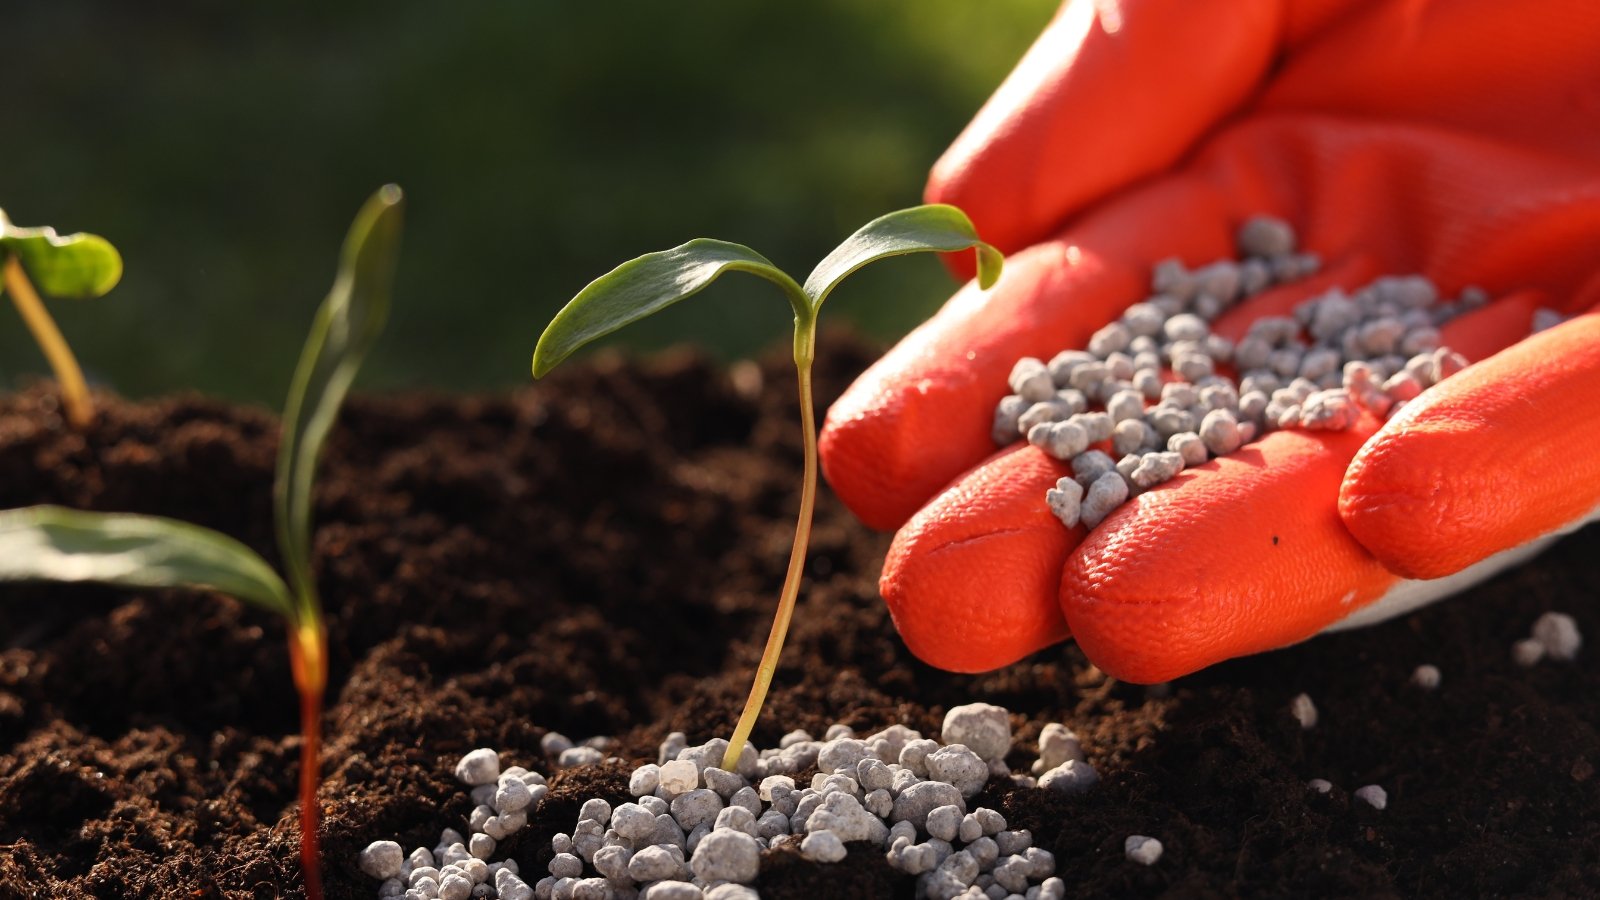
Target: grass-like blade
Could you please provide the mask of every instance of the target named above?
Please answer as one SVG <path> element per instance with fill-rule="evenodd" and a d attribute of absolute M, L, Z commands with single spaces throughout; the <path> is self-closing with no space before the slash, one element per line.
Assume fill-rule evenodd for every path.
<path fill-rule="evenodd" d="M 851 273 L 872 262 L 888 257 L 918 252 L 954 252 L 976 248 L 979 286 L 988 289 L 999 277 L 1004 262 L 1000 252 L 980 239 L 968 217 L 958 207 L 942 204 L 929 204 L 891 212 L 868 223 L 845 240 L 817 265 L 805 282 L 804 289 L 814 308 L 821 305 L 833 288 Z"/>
<path fill-rule="evenodd" d="M 621 265 L 590 283 L 560 310 L 538 340 L 533 359 L 533 376 L 541 377 L 582 346 L 699 292 L 726 271 L 742 271 L 762 277 L 780 286 L 792 304 L 805 304 L 798 285 L 762 255 L 742 245 L 711 239 L 696 239 L 672 249 L 643 255 Z"/>
<path fill-rule="evenodd" d="M 60 235 L 51 227 L 17 228 L 0 211 L 0 251 L 15 255 L 38 290 L 48 296 L 66 299 L 81 299 L 103 296 L 120 281 L 123 267 L 120 255 L 110 242 L 97 235 L 82 233 Z"/>
<path fill-rule="evenodd" d="M 294 612 L 288 588 L 265 560 L 239 541 L 210 529 L 166 518 L 134 514 L 86 512 L 53 506 L 37 506 L 0 511 L 0 581 L 94 582 L 111 585 L 150 588 L 191 588 L 218 592 L 252 602 L 290 618 Z"/>
<path fill-rule="evenodd" d="M 293 377 L 286 403 L 274 490 L 275 512 L 280 552 L 303 614 L 316 615 L 316 597 L 310 566 L 311 489 L 318 457 L 340 407 L 366 355 L 381 332 L 387 318 L 402 224 L 403 195 L 398 186 L 388 185 L 378 190 L 359 211 L 346 237 L 335 282 L 317 314 Z"/>

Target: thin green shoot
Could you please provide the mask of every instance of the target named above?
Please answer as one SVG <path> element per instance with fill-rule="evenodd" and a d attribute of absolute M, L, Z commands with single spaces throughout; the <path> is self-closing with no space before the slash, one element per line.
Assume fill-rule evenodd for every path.
<path fill-rule="evenodd" d="M 840 282 L 856 270 L 879 259 L 918 252 L 977 251 L 979 285 L 986 289 L 998 279 L 1003 261 L 1000 252 L 979 239 L 969 219 L 956 207 L 934 204 L 895 211 L 866 224 L 826 256 L 802 285 L 747 246 L 701 238 L 669 250 L 648 254 L 625 263 L 587 285 L 554 318 L 539 339 L 533 358 L 533 376 L 542 377 L 580 347 L 701 291 L 724 272 L 744 272 L 769 281 L 781 290 L 794 311 L 793 356 L 797 371 L 804 459 L 799 513 L 786 574 L 768 639 L 744 708 L 731 739 L 722 767 L 732 772 L 756 722 L 773 678 L 799 593 L 813 517 L 818 479 L 817 440 L 811 378 L 818 314 L 825 299 Z"/>
<path fill-rule="evenodd" d="M 224 534 L 192 524 L 154 516 L 84 512 L 48 505 L 0 511 L 0 581 L 91 582 L 141 588 L 187 588 L 225 593 L 282 615 L 287 625 L 291 669 L 300 702 L 302 739 L 299 786 L 302 870 L 308 899 L 322 897 L 318 848 L 321 709 L 327 682 L 326 632 L 310 563 L 313 478 L 322 447 L 357 371 L 387 319 L 403 209 L 401 191 L 390 184 L 372 196 L 358 214 L 346 239 L 335 283 L 316 316 L 294 376 L 286 405 L 274 491 L 278 544 L 288 575 L 287 583 L 254 551 Z"/>
<path fill-rule="evenodd" d="M 8 293 L 52 369 L 62 393 L 63 412 L 68 424 L 83 431 L 93 419 L 93 404 L 83 373 L 72 351 L 39 297 L 40 292 L 56 298 L 73 299 L 100 297 L 110 291 L 122 277 L 122 258 L 110 243 L 97 235 L 78 233 L 62 236 L 50 227 L 18 228 L 0 211 L 0 290 Z"/>

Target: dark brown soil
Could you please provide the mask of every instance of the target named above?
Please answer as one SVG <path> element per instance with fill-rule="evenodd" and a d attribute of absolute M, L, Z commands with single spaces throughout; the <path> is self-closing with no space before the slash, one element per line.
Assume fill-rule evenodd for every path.
<path fill-rule="evenodd" d="M 376 895 L 354 857 L 373 838 L 432 847 L 442 826 L 461 824 L 471 803 L 450 775 L 455 758 L 475 746 L 499 747 L 505 760 L 549 771 L 538 744 L 545 731 L 619 737 L 623 755 L 643 759 L 670 729 L 700 740 L 728 733 L 764 636 L 790 538 L 799 458 L 791 373 L 781 355 L 768 361 L 756 390 L 692 355 L 675 353 L 641 366 L 606 357 L 505 397 L 358 397 L 332 440 L 318 497 L 316 551 L 333 655 L 322 793 L 327 893 L 338 900 Z M 1582 530 L 1536 561 L 1447 604 L 1380 626 L 1225 665 L 1176 683 L 1166 697 L 1105 678 L 1068 646 L 979 678 L 943 674 L 916 663 L 899 643 L 874 588 L 887 537 L 866 532 L 824 491 L 802 601 L 757 743 L 838 721 L 871 730 L 896 721 L 933 733 L 947 706 L 982 699 L 1011 708 L 1019 738 L 1012 765 L 1024 769 L 1042 724 L 1062 720 L 1079 732 L 1105 780 L 1090 796 L 1068 800 L 991 785 L 986 800 L 1052 852 L 1074 896 L 1600 896 L 1600 651 L 1526 671 L 1510 663 L 1509 646 L 1543 610 L 1566 610 L 1600 640 L 1600 528 Z M 280 622 L 225 597 L 14 585 L 0 592 L 0 897 L 302 897 L 296 858 L 294 705 Z M 233 534 L 274 559 L 268 496 L 276 437 L 272 415 L 190 396 L 134 405 L 109 399 L 88 435 L 63 432 L 49 391 L 33 388 L 0 399 L 0 508 L 43 502 L 179 516 Z M 865 852 L 829 868 L 778 852 L 763 867 L 763 897 L 910 897 L 912 882 Z M 507 849 L 529 873 L 543 871 L 550 833 L 569 828 L 585 795 L 622 796 L 624 766 L 557 775 L 549 802 Z M 819 401 L 826 403 L 868 362 L 868 351 L 835 334 L 820 367 Z M 1151 869 L 1126 862 L 1121 843 L 1131 832 L 1159 836 L 1167 854 Z M 1322 724 L 1302 732 L 1285 709 L 1300 690 L 1315 697 Z M 1443 688 L 1429 695 L 1406 686 L 1411 668 L 1425 661 L 1443 669 Z M 1389 790 L 1386 812 L 1351 803 L 1351 791 L 1372 782 Z M 1315 776 L 1337 785 L 1327 797 L 1303 788 Z"/>

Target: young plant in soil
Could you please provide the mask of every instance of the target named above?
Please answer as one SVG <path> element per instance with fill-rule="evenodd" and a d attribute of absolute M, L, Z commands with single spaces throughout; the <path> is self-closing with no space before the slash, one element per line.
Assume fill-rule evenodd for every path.
<path fill-rule="evenodd" d="M 811 379 L 817 317 L 824 300 L 837 285 L 856 270 L 879 259 L 917 252 L 953 252 L 976 249 L 979 285 L 987 289 L 999 276 L 1003 260 L 999 251 L 979 239 L 969 219 L 956 207 L 934 204 L 895 211 L 866 224 L 827 255 L 801 284 L 747 246 L 711 239 L 696 239 L 670 250 L 647 254 L 625 263 L 587 285 L 556 315 L 538 341 L 533 358 L 533 376 L 542 377 L 578 348 L 701 291 L 724 272 L 744 272 L 772 282 L 783 292 L 794 312 L 793 358 L 797 367 L 804 461 L 799 513 L 788 566 L 771 631 L 748 698 L 723 759 L 723 768 L 732 772 L 760 712 L 777 665 L 798 594 L 811 527 L 818 476 L 817 443 Z"/>
<path fill-rule="evenodd" d="M 293 377 L 284 412 L 274 491 L 277 542 L 288 577 L 287 584 L 260 555 L 227 535 L 189 523 L 147 515 L 86 512 L 48 505 L 0 511 L 0 581 L 94 582 L 131 587 L 201 589 L 226 594 L 271 610 L 286 619 L 293 677 L 300 702 L 302 743 L 299 790 L 302 864 L 308 898 L 321 898 L 317 844 L 320 718 L 327 677 L 326 633 L 310 563 L 312 486 L 319 454 L 355 375 L 386 321 L 401 226 L 402 194 L 392 184 L 377 191 L 360 210 L 346 238 L 335 283 L 318 312 Z"/>
<path fill-rule="evenodd" d="M 0 209 L 0 292 L 8 293 L 53 370 L 61 390 L 64 415 L 71 427 L 81 430 L 87 427 L 93 416 L 92 401 L 80 367 L 55 322 L 44 307 L 39 294 L 66 299 L 83 299 L 103 296 L 119 282 L 123 265 L 117 250 L 102 237 L 82 232 L 61 236 L 51 227 L 18 228 Z"/>

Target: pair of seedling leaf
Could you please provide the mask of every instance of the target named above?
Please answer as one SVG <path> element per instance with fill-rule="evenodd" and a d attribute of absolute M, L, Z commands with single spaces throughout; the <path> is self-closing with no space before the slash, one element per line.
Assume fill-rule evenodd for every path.
<path fill-rule="evenodd" d="M 293 378 L 284 413 L 274 489 L 277 542 L 288 578 L 287 584 L 258 554 L 229 536 L 192 524 L 155 516 L 95 513 L 48 506 L 0 511 L 0 581 L 38 580 L 100 583 L 143 588 L 194 588 L 217 591 L 262 606 L 284 617 L 287 624 L 292 673 L 300 700 L 302 737 L 300 786 L 301 858 L 308 898 L 321 898 L 317 845 L 320 715 L 327 675 L 326 636 L 310 562 L 311 489 L 318 456 L 354 377 L 387 318 L 401 223 L 402 193 L 392 185 L 378 190 L 360 210 L 346 238 L 335 283 L 317 314 Z M 38 268 L 28 268 L 45 285 Z"/>
<path fill-rule="evenodd" d="M 318 315 L 297 369 L 286 407 L 274 494 L 279 548 L 291 582 L 287 585 L 262 558 L 234 539 L 199 526 L 151 516 L 79 512 L 52 506 L 0 512 L 0 579 L 96 582 L 137 587 L 181 587 L 213 590 L 259 604 L 286 617 L 295 684 L 300 695 L 303 736 L 300 783 L 302 859 L 308 897 L 321 897 L 316 840 L 321 698 L 326 685 L 326 640 L 309 560 L 311 488 L 317 457 L 356 371 L 386 319 L 400 220 L 400 194 L 391 186 L 377 193 L 360 212 L 347 239 L 337 280 Z M 927 205 L 888 214 L 864 226 L 827 256 L 801 285 L 751 248 L 705 238 L 630 261 L 586 286 L 553 320 L 538 342 L 533 361 L 534 376 L 542 376 L 580 347 L 699 292 L 725 272 L 745 272 L 774 283 L 790 302 L 795 318 L 793 353 L 798 375 L 804 461 L 800 508 L 788 569 L 766 648 L 722 766 L 734 770 L 769 688 L 798 595 L 815 502 L 818 468 L 811 377 L 817 316 L 826 297 L 849 274 L 878 259 L 918 252 L 977 251 L 980 285 L 987 287 L 1000 275 L 1001 255 L 978 238 L 968 218 L 953 206 Z"/>
<path fill-rule="evenodd" d="M 77 360 L 39 297 L 39 292 L 62 299 L 83 299 L 103 296 L 119 282 L 123 265 L 117 250 L 101 236 L 80 233 L 60 236 L 50 227 L 22 228 L 15 226 L 0 209 L 0 289 L 9 296 L 51 366 L 61 390 L 63 410 L 70 425 L 81 430 L 92 420 L 92 402 Z"/>
<path fill-rule="evenodd" d="M 828 254 L 801 284 L 747 246 L 704 238 L 627 262 L 588 285 L 556 315 L 538 342 L 533 361 L 534 377 L 541 377 L 578 348 L 699 292 L 724 272 L 743 272 L 768 280 L 780 289 L 794 311 L 793 357 L 797 369 L 804 458 L 800 505 L 789 563 L 769 636 L 744 708 L 729 743 L 721 768 L 733 771 L 756 722 L 775 671 L 799 591 L 812 522 L 818 478 L 817 440 L 811 382 L 817 319 L 822 304 L 837 285 L 861 267 L 883 258 L 919 252 L 953 252 L 976 249 L 979 286 L 987 288 L 1000 276 L 1002 254 L 979 239 L 969 219 L 956 207 L 935 204 L 915 207 L 887 214 L 865 225 Z"/>

